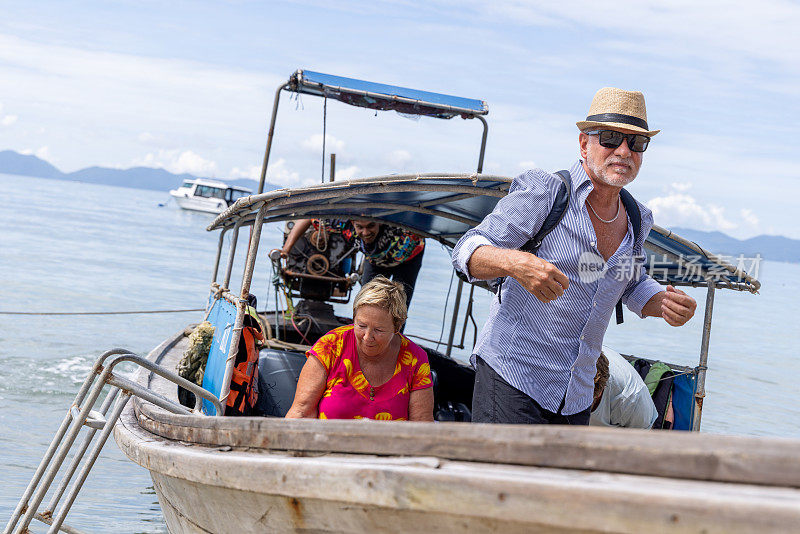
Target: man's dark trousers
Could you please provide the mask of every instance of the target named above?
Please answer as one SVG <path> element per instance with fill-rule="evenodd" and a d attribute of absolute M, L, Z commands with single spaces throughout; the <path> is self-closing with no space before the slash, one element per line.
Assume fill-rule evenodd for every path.
<path fill-rule="evenodd" d="M 552 424 L 589 425 L 590 407 L 579 413 L 564 416 L 560 413 L 564 403 L 563 398 L 558 412 L 554 413 L 543 408 L 529 396 L 510 385 L 481 358 L 477 356 L 472 411 L 472 422 L 479 423 L 522 424 Z"/>

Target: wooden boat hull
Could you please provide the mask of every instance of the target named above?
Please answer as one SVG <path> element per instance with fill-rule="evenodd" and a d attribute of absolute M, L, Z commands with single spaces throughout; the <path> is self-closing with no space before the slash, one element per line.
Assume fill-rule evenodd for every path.
<path fill-rule="evenodd" d="M 150 471 L 170 532 L 261 532 L 266 531 L 389 532 L 787 532 L 800 524 L 800 468 L 792 461 L 797 441 L 610 429 L 431 423 L 324 421 L 288 421 L 271 418 L 223 418 L 175 415 L 136 399 L 126 409 L 115 430 L 116 442 L 127 456 Z M 167 363 L 182 351 L 183 337 L 181 333 L 152 352 L 150 357 Z M 169 395 L 157 378 L 149 386 Z"/>

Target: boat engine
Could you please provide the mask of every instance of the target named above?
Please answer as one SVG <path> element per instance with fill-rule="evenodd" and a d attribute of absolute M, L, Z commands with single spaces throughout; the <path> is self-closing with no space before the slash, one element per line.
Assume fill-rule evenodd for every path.
<path fill-rule="evenodd" d="M 309 300 L 345 303 L 349 301 L 350 290 L 358 278 L 356 271 L 355 259 L 357 248 L 352 230 L 346 221 L 314 220 L 312 225 L 293 247 L 281 271 L 282 277 L 291 294 Z M 284 231 L 284 242 L 294 225 L 294 221 L 288 221 Z"/>

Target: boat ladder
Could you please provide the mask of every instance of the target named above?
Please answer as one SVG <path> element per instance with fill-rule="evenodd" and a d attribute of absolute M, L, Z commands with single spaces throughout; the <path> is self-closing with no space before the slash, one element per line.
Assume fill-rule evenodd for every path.
<path fill-rule="evenodd" d="M 64 532 L 71 534 L 80 532 L 64 524 L 64 520 L 95 462 L 129 399 L 134 395 L 176 414 L 188 414 L 196 413 L 129 379 L 112 372 L 115 366 L 122 362 L 130 362 L 146 369 L 194 393 L 199 407 L 201 397 L 212 403 L 217 413 L 222 413 L 220 402 L 215 396 L 194 383 L 179 376 L 175 373 L 125 349 L 113 349 L 106 352 L 97 359 L 69 409 L 3 532 L 7 534 L 23 534 L 29 532 L 28 528 L 33 518 L 50 525 L 48 533 Z M 83 441 L 78 448 L 44 511 L 37 511 L 84 426 L 88 428 Z M 54 514 L 55 509 L 67 489 L 68 485 L 93 441 L 94 446 L 84 462 L 60 509 Z M 106 384 L 112 386 L 98 411 L 93 409 Z M 110 415 L 105 415 L 114 403 Z M 99 429 L 99 436 L 94 439 Z"/>

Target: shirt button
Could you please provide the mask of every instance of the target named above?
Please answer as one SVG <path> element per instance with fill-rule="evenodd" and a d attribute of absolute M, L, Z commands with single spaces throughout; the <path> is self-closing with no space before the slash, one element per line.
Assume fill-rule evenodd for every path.
<path fill-rule="evenodd" d="M 593 304 L 594 308 L 595 307 L 597 306 L 597 302 L 595 301 Z"/>
<path fill-rule="evenodd" d="M 582 335 L 580 339 L 583 340 L 585 340 L 585 336 Z"/>

